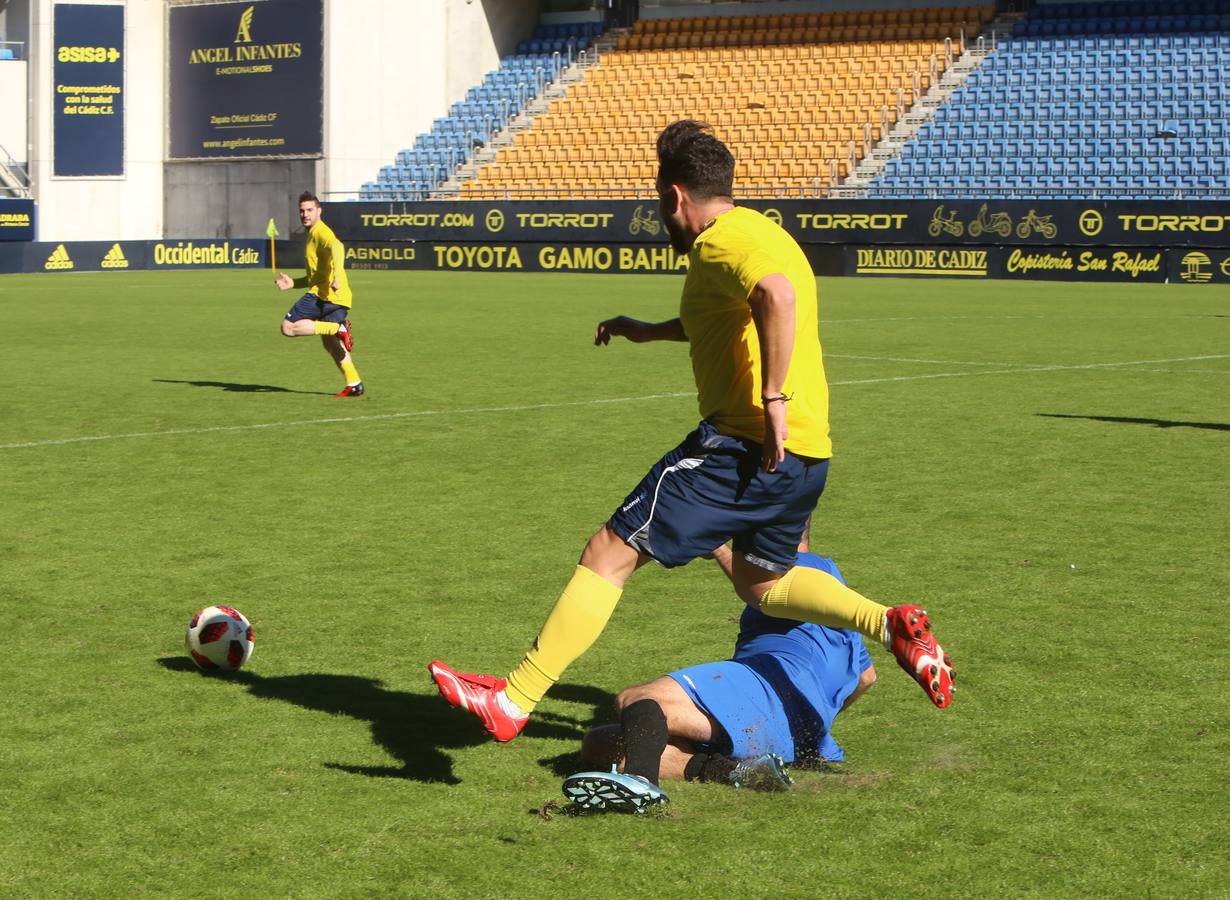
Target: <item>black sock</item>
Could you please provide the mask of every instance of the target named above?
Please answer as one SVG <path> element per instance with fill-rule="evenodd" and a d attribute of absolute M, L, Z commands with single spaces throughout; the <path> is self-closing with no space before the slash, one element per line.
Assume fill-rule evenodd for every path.
<path fill-rule="evenodd" d="M 624 773 L 642 776 L 654 784 L 658 785 L 661 759 L 669 738 L 666 718 L 660 706 L 656 701 L 646 698 L 631 704 L 621 712 L 621 725 L 625 755 Z"/>
<path fill-rule="evenodd" d="M 713 782 L 728 783 L 730 775 L 737 765 L 736 761 L 728 757 L 717 754 L 696 754 L 688 762 L 685 767 L 685 778 L 690 781 Z"/>

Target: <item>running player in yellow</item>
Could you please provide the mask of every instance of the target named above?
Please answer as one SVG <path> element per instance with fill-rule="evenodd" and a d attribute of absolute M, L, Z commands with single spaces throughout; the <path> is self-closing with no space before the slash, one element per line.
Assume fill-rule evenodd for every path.
<path fill-rule="evenodd" d="M 689 343 L 702 422 L 652 469 L 587 544 L 574 573 L 528 653 L 505 679 L 459 672 L 436 660 L 428 668 L 445 699 L 478 715 L 497 740 L 511 740 L 524 728 L 529 714 L 570 663 L 587 650 L 603 630 L 633 572 L 652 559 L 667 568 L 682 565 L 732 540 L 732 580 L 740 598 L 766 615 L 855 630 L 884 644 L 939 708 L 950 705 L 952 693 L 952 665 L 934 638 L 926 611 L 912 604 L 888 608 L 849 589 L 829 572 L 795 564 L 800 538 L 825 484 L 829 459 L 828 394 L 820 351 L 815 277 L 800 246 L 770 219 L 733 203 L 734 160 L 728 149 L 701 124 L 686 119 L 666 127 L 657 140 L 659 209 L 675 250 L 690 257 L 678 318 L 652 324 L 620 316 L 598 324 L 595 344 L 621 336 L 635 343 L 668 340 Z"/>
<path fill-rule="evenodd" d="M 306 257 L 306 276 L 295 279 L 284 273 L 278 273 L 275 283 L 279 289 L 304 288 L 308 290 L 286 314 L 281 325 L 282 334 L 289 337 L 320 335 L 324 347 L 343 374 L 347 385 L 335 397 L 360 397 L 366 392 L 350 354 L 354 343 L 348 316 L 353 301 L 344 266 L 344 248 L 333 232 L 321 219 L 321 207 L 318 199 L 311 191 L 304 191 L 299 198 L 299 216 L 307 232 Z"/>

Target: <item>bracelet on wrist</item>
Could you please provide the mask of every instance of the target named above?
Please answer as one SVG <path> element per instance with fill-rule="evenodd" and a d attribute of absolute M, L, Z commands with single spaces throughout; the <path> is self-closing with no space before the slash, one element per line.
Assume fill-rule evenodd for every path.
<path fill-rule="evenodd" d="M 762 396 L 762 402 L 767 408 L 767 405 L 773 402 L 781 402 L 786 403 L 790 401 L 793 395 L 779 394 L 781 395 L 769 396 Z"/>

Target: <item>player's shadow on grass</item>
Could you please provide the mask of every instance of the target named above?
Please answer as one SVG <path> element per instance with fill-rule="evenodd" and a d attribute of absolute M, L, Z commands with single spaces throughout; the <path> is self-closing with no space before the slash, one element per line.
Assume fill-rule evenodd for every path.
<path fill-rule="evenodd" d="M 587 768 L 580 754 L 580 738 L 589 728 L 599 724 L 618 722 L 618 715 L 615 709 L 615 696 L 607 691 L 590 686 L 570 685 L 559 684 L 551 689 L 550 695 L 551 699 L 591 705 L 593 711 L 583 729 L 576 734 L 577 740 L 573 749 L 566 753 L 539 760 L 539 764 L 562 778 Z"/>
<path fill-rule="evenodd" d="M 1063 418 L 1070 419 L 1081 419 L 1119 424 L 1133 424 L 1150 425 L 1161 428 L 1169 428 L 1182 427 L 1211 430 L 1230 431 L 1230 424 L 1222 423 L 1179 421 L 1150 418 L 1064 414 L 1036 413 L 1041 417 Z"/>
<path fill-rule="evenodd" d="M 328 392 L 312 391 L 302 391 L 269 385 L 233 383 L 201 380 L 187 380 L 153 379 L 156 383 L 183 384 L 201 387 L 209 387 L 216 388 L 229 392 L 258 393 L 289 393 L 319 395 L 328 395 Z"/>
<path fill-rule="evenodd" d="M 347 675 L 313 674 L 265 677 L 243 670 L 228 676 L 217 676 L 216 681 L 243 687 L 258 698 L 284 701 L 312 710 L 368 721 L 374 741 L 402 763 L 398 766 L 366 766 L 327 762 L 325 767 L 371 777 L 394 777 L 426 782 L 461 783 L 453 770 L 453 759 L 445 750 L 477 746 L 491 740 L 475 717 L 453 709 L 439 696 L 387 690 L 376 679 Z M 544 713 L 532 720 L 523 734 L 534 737 L 579 740 L 585 730 L 575 718 Z M 590 688 L 561 685 L 552 696 L 595 696 L 595 702 L 611 702 L 611 696 Z M 157 660 L 165 669 L 187 672 L 203 677 L 187 657 L 167 657 Z"/>

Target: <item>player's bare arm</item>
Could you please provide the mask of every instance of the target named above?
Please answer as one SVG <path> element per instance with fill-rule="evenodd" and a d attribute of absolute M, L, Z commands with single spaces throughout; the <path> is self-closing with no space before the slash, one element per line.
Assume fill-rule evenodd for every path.
<path fill-rule="evenodd" d="M 596 346 L 609 344 L 611 338 L 621 336 L 634 343 L 657 341 L 687 341 L 680 318 L 654 323 L 648 323 L 625 316 L 618 316 L 599 323 L 595 333 L 594 342 Z"/>
<path fill-rule="evenodd" d="M 787 437 L 787 399 L 783 399 L 783 389 L 789 369 L 793 349 L 795 332 L 795 291 L 788 278 L 782 274 L 771 274 L 761 279 L 751 293 L 749 300 L 761 348 L 762 362 L 762 398 L 764 402 L 765 430 L 761 468 L 768 473 L 776 471 L 777 464 L 785 458 L 785 441 Z"/>

